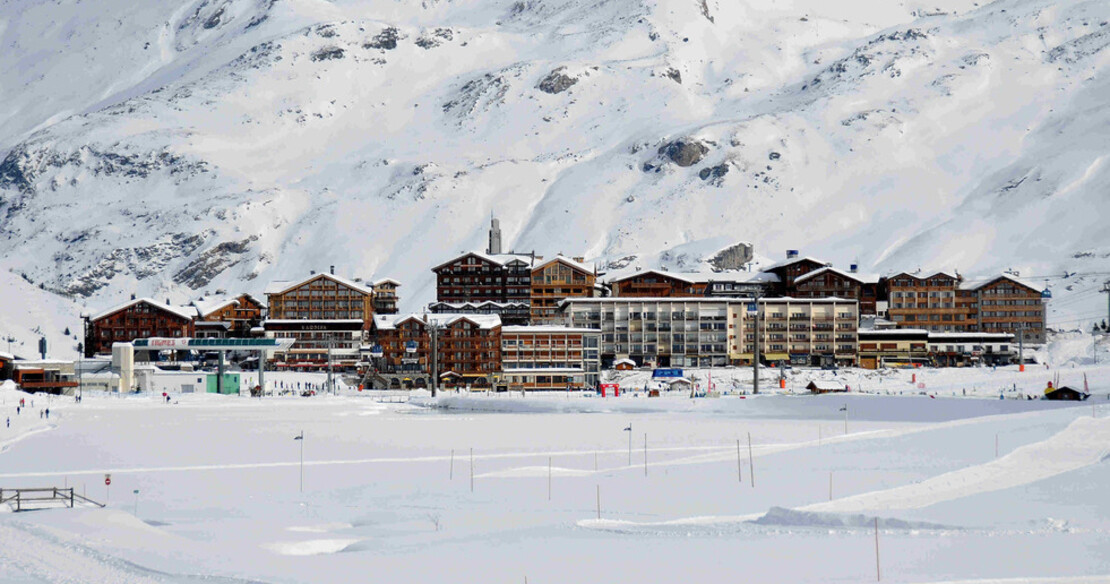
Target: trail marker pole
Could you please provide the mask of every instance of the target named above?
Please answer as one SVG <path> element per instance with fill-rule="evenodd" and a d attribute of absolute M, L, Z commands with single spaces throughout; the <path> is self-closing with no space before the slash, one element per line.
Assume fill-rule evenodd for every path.
<path fill-rule="evenodd" d="M 105 474 L 104 482 L 106 487 L 106 494 L 105 503 L 108 503 L 110 499 L 110 495 L 111 475 L 109 474 Z"/>
<path fill-rule="evenodd" d="M 737 454 L 738 476 L 738 481 L 742 486 L 742 465 L 740 440 L 737 438 L 736 445 Z"/>
<path fill-rule="evenodd" d="M 601 517 L 600 496 L 600 486 L 598 483 L 597 488 L 597 508 L 596 506 L 597 512 L 597 518 L 599 521 Z"/>
<path fill-rule="evenodd" d="M 473 448 L 470 449 L 470 489 L 472 493 L 474 490 L 474 466 Z"/>
<path fill-rule="evenodd" d="M 454 449 L 452 449 L 451 452 L 450 457 L 449 476 L 449 480 L 453 480 L 453 471 L 454 453 Z"/>
<path fill-rule="evenodd" d="M 754 489 L 754 464 L 752 452 L 752 445 L 750 432 L 748 432 L 749 458 L 750 470 L 749 475 L 750 473 L 751 485 Z"/>
<path fill-rule="evenodd" d="M 303 494 L 303 456 L 304 434 L 303 430 L 301 430 L 300 434 L 293 439 L 299 441 L 300 445 L 300 462 L 299 466 L 300 474 L 300 480 L 299 489 Z"/>
<path fill-rule="evenodd" d="M 875 517 L 874 521 L 875 529 L 875 539 L 876 561 L 876 571 L 877 581 L 881 581 L 880 559 L 879 550 L 879 540 L 878 521 L 878 517 Z"/>
<path fill-rule="evenodd" d="M 137 519 L 138 512 L 137 514 L 137 512 L 139 495 L 139 490 L 135 489 L 133 492 L 135 496 L 134 510 L 134 514 Z"/>
<path fill-rule="evenodd" d="M 834 472 L 830 471 L 829 476 L 829 500 L 830 502 L 833 498 L 833 473 Z"/>
<path fill-rule="evenodd" d="M 595 450 L 594 457 L 594 467 L 595 473 L 598 469 L 598 454 Z"/>
<path fill-rule="evenodd" d="M 995 457 L 998 458 L 999 456 L 999 435 L 1000 434 L 996 433 L 995 448 Z"/>
<path fill-rule="evenodd" d="M 648 462 L 647 439 L 647 435 L 645 432 L 644 437 L 644 472 L 645 478 L 648 474 Z"/>
<path fill-rule="evenodd" d="M 552 459 L 549 455 L 548 474 L 548 501 L 550 501 L 552 493 Z"/>

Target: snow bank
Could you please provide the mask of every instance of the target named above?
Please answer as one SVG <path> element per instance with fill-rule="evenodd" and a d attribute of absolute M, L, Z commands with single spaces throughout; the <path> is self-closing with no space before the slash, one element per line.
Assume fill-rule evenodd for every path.
<path fill-rule="evenodd" d="M 869 528 L 874 526 L 877 518 L 879 527 L 885 529 L 930 529 L 937 530 L 954 528 L 933 523 L 909 521 L 891 518 L 886 518 L 854 514 L 850 515 L 802 511 L 773 506 L 766 514 L 753 522 L 760 525 L 791 526 Z"/>
<path fill-rule="evenodd" d="M 980 493 L 1000 490 L 1034 482 L 1101 462 L 1110 455 L 1110 418 L 1079 418 L 1070 424 L 1066 429 L 1047 440 L 1017 448 L 1009 454 L 991 462 L 948 473 L 917 483 L 882 491 L 872 492 L 803 507 L 799 510 L 838 513 L 851 513 L 867 510 L 914 509 Z"/>

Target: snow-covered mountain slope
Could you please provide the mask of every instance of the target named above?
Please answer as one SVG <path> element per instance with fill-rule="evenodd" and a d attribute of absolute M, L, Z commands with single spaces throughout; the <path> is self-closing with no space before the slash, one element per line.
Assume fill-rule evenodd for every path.
<path fill-rule="evenodd" d="M 582 255 L 602 264 L 626 258 L 645 266 L 687 267 L 735 240 L 752 241 L 760 254 L 777 258 L 785 248 L 799 248 L 842 265 L 854 259 L 875 270 L 955 268 L 971 276 L 1007 268 L 1042 277 L 1058 292 L 1085 291 L 1054 319 L 1084 317 L 1103 306 L 1092 288 L 1110 268 L 1110 232 L 1099 227 L 1108 210 L 1106 71 L 1110 62 L 1110 5 L 1100 1 L 999 0 L 981 6 L 966 0 L 922 3 L 741 0 L 348 0 L 161 0 L 144 3 L 62 1 L 48 10 L 25 0 L 2 2 L 0 120 L 0 268 L 96 308 L 137 293 L 183 301 L 222 290 L 259 292 L 268 281 L 335 266 L 344 276 L 400 278 L 404 308 L 412 309 L 433 298 L 431 266 L 465 248 L 482 248 L 491 211 L 500 218 L 510 248 Z M 1084 280 L 1058 278 L 1066 270 L 1087 274 Z"/>

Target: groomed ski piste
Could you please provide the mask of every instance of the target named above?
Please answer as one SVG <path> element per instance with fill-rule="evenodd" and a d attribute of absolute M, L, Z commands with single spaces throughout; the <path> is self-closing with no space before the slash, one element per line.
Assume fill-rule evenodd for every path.
<path fill-rule="evenodd" d="M 713 371 L 720 397 L 692 399 L 679 391 L 650 399 L 637 389 L 644 372 L 621 373 L 627 388 L 620 398 L 558 393 L 539 396 L 414 392 L 408 401 L 344 386 L 334 395 L 256 398 L 212 395 L 111 395 L 88 392 L 82 401 L 20 393 L 9 382 L 0 389 L 0 408 L 12 424 L 0 428 L 0 488 L 67 487 L 105 505 L 14 513 L 0 505 L 0 582 L 160 583 L 165 582 L 674 582 L 678 581 L 815 582 L 887 582 L 1110 583 L 1110 409 L 1108 367 L 1076 356 L 1060 367 L 891 370 L 886 372 L 792 370 L 788 379 L 838 378 L 855 383 L 852 393 L 816 396 L 779 389 L 772 370 L 760 396 L 734 391 L 751 369 Z M 1093 397 L 1073 403 L 1030 400 L 1052 377 L 1081 388 L 1086 373 Z M 324 375 L 273 373 L 271 381 L 320 383 Z"/>

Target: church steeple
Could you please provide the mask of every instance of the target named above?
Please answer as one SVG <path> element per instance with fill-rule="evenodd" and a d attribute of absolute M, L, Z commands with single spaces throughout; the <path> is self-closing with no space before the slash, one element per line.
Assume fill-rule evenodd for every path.
<path fill-rule="evenodd" d="M 489 232 L 489 239 L 487 253 L 493 255 L 502 253 L 502 243 L 501 232 L 498 219 L 491 217 L 491 226 Z"/>

